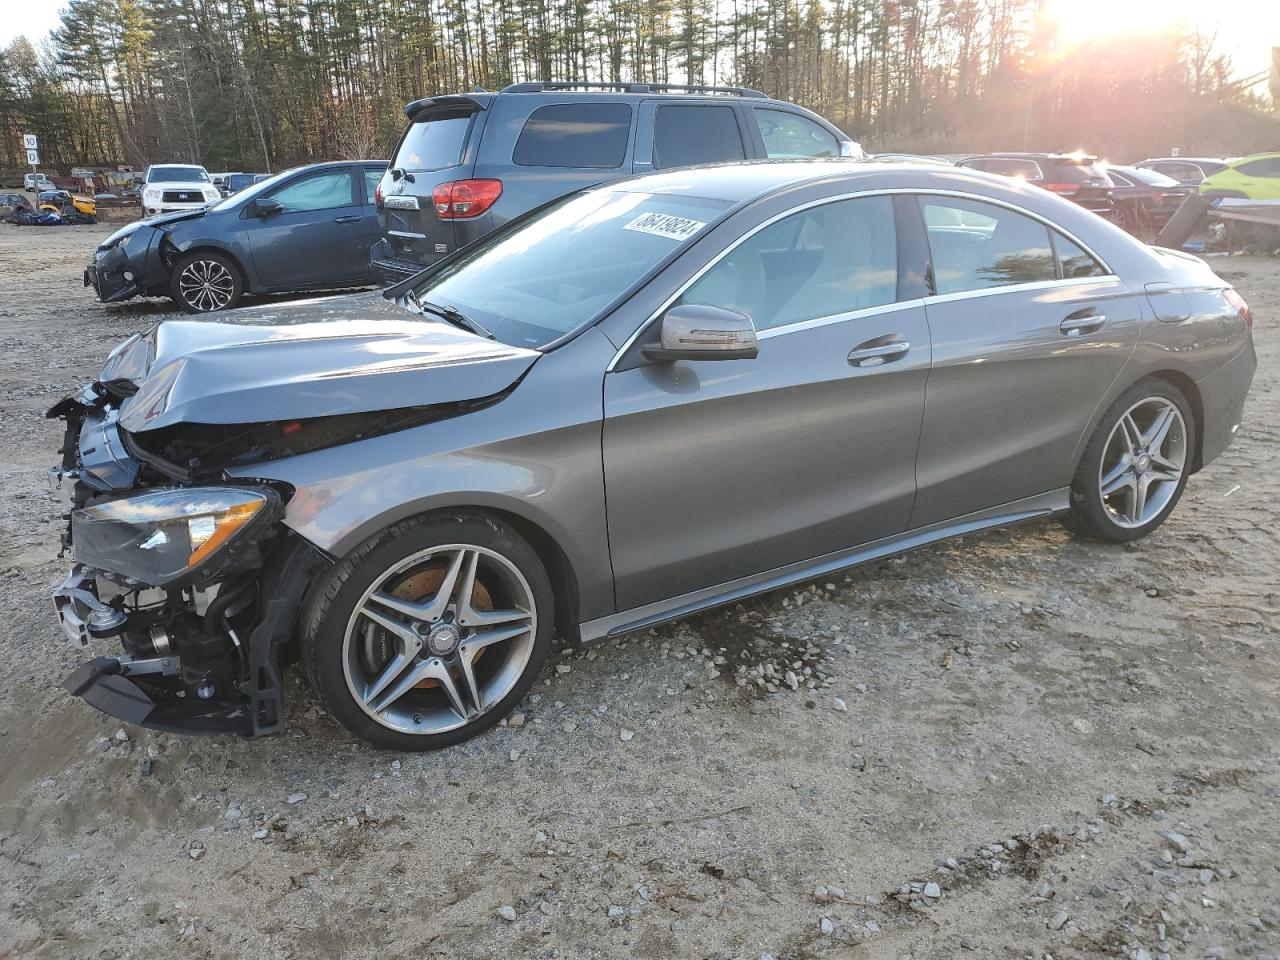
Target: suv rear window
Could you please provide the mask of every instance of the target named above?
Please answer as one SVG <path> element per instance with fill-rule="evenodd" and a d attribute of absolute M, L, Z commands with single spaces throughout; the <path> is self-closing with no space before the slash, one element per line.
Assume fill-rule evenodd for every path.
<path fill-rule="evenodd" d="M 460 164 L 468 132 L 472 119 L 472 114 L 432 117 L 412 122 L 400 144 L 392 167 L 409 172 L 420 172 L 444 169 Z"/>
<path fill-rule="evenodd" d="M 538 107 L 527 119 L 514 147 L 513 162 L 522 166 L 617 168 L 623 164 L 630 135 L 632 108 L 626 103 L 565 103 Z"/>
<path fill-rule="evenodd" d="M 734 109 L 726 106 L 677 105 L 662 105 L 657 108 L 654 124 L 654 165 L 660 168 L 741 160 L 745 159 L 745 152 Z"/>

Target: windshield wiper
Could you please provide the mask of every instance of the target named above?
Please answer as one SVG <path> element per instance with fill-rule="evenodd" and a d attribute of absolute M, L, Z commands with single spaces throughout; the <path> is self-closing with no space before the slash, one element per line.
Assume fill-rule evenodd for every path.
<path fill-rule="evenodd" d="M 496 336 L 478 321 L 465 315 L 454 307 L 438 305 L 419 299 L 414 291 L 412 295 L 412 300 L 422 312 L 432 313 L 457 326 L 492 340 L 496 340 Z"/>

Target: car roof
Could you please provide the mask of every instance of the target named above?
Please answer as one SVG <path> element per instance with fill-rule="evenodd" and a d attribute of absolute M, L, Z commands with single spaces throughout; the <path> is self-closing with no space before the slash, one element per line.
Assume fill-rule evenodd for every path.
<path fill-rule="evenodd" d="M 1148 158 L 1134 162 L 1134 166 L 1140 166 L 1141 164 L 1159 162 L 1180 162 L 1199 163 L 1203 162 L 1220 163 L 1225 163 L 1225 159 L 1209 157 L 1199 157 L 1180 156 L 1176 157 L 1160 157 Z"/>
<path fill-rule="evenodd" d="M 782 188 L 837 178 L 847 181 L 855 191 L 863 180 L 868 189 L 879 189 L 894 172 L 914 177 L 929 176 L 952 181 L 959 177 L 963 183 L 999 184 L 1008 178 L 965 168 L 940 164 L 924 164 L 912 161 L 881 161 L 858 158 L 818 158 L 807 160 L 755 160 L 681 168 L 644 174 L 601 184 L 591 189 L 697 197 L 740 204 Z"/>
<path fill-rule="evenodd" d="M 1261 159 L 1267 159 L 1280 157 L 1280 151 L 1271 151 L 1252 154 L 1240 157 L 1232 158 L 1226 161 L 1219 161 L 1227 163 L 1230 166 L 1236 166 L 1246 162 Z"/>

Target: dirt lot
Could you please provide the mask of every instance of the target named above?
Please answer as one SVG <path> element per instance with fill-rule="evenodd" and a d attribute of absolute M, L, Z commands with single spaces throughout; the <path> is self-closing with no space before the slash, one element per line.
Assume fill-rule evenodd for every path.
<path fill-rule="evenodd" d="M 0 957 L 494 957 L 885 958 L 1280 957 L 1280 426 L 1280 262 L 1242 258 L 1214 261 L 1253 303 L 1261 364 L 1241 434 L 1227 454 L 1193 479 L 1171 523 L 1129 549 L 1078 542 L 1052 521 L 975 537 L 559 659 L 523 704 L 524 720 L 441 754 L 397 757 L 351 742 L 293 679 L 289 736 L 255 742 L 125 732 L 57 687 L 83 655 L 56 631 L 47 596 L 66 564 L 55 557 L 59 521 L 42 479 L 60 438 L 42 411 L 94 372 L 113 343 L 164 316 L 165 303 L 100 307 L 80 285 L 80 269 L 106 228 L 20 229 L 0 225 L 0 487 Z M 774 670 L 776 693 L 755 684 L 758 669 Z"/>

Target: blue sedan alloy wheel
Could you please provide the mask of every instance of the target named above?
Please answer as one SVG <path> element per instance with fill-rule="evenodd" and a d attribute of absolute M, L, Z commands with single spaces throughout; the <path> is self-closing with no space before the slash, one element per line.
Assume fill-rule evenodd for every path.
<path fill-rule="evenodd" d="M 243 294 L 243 284 L 237 267 L 225 256 L 208 251 L 185 255 L 175 262 L 171 278 L 171 296 L 183 311 L 189 313 L 204 313 L 233 308 L 238 305 Z"/>

